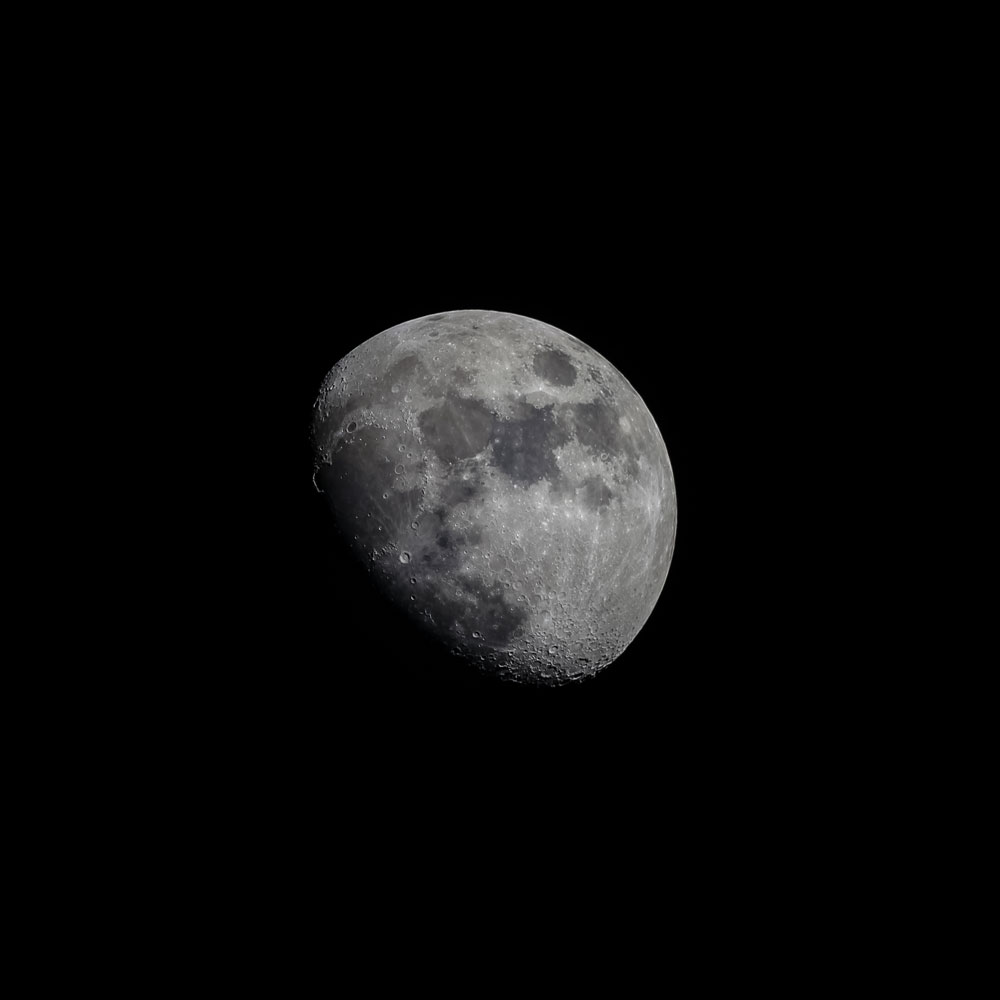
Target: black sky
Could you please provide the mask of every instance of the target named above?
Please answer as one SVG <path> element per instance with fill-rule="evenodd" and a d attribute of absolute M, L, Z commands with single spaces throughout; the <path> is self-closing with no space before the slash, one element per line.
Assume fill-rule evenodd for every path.
<path fill-rule="evenodd" d="M 617 157 L 585 145 L 517 148 L 487 161 L 483 146 L 428 142 L 417 149 L 388 135 L 365 157 L 329 138 L 265 156 L 245 180 L 235 176 L 218 208 L 226 255 L 219 255 L 214 291 L 235 304 L 233 316 L 219 316 L 217 338 L 235 363 L 229 416 L 235 437 L 218 443 L 233 474 L 228 506 L 242 578 L 239 598 L 226 603 L 234 641 L 234 696 L 251 719 L 269 719 L 276 739 L 314 760 L 343 754 L 363 770 L 430 760 L 469 775 L 490 760 L 501 771 L 576 773 L 582 761 L 601 761 L 648 782 L 764 742 L 796 686 L 807 627 L 794 610 L 802 598 L 782 532 L 801 518 L 795 467 L 805 434 L 789 397 L 807 390 L 803 358 L 813 364 L 813 344 L 802 325 L 811 272 L 763 176 L 729 170 L 722 156 L 641 142 Z M 454 678 L 448 656 L 402 626 L 337 552 L 327 510 L 313 487 L 307 434 L 313 401 L 327 370 L 361 341 L 410 318 L 463 307 L 509 311 L 540 319 L 575 335 L 609 359 L 638 390 L 660 427 L 674 468 L 679 512 L 675 555 L 664 591 L 650 620 L 620 659 L 592 681 L 563 691 L 526 691 Z"/>

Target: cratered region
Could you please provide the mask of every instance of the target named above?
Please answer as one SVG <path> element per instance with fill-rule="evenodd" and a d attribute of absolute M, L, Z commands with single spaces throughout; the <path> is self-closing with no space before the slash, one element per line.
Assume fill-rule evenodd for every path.
<path fill-rule="evenodd" d="M 526 684 L 557 685 L 591 676 L 618 658 L 647 621 L 663 588 L 673 553 L 677 514 L 673 474 L 664 441 L 649 410 L 627 380 L 606 359 L 576 338 L 539 320 L 502 312 L 463 310 L 414 319 L 373 336 L 339 361 L 325 378 L 313 410 L 314 482 L 329 502 L 340 533 L 371 574 L 383 594 L 452 653 L 489 674 Z"/>

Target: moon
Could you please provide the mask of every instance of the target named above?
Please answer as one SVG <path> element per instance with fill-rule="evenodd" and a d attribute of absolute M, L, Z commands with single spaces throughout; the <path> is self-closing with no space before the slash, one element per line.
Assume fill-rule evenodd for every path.
<path fill-rule="evenodd" d="M 611 363 L 574 336 L 541 321 L 505 312 L 463 310 L 420 317 L 379 333 L 340 359 L 323 381 L 313 412 L 314 485 L 326 496 L 340 533 L 370 572 L 383 594 L 457 657 L 485 673 L 516 683 L 555 686 L 590 678 L 617 659 L 646 623 L 663 589 L 674 550 L 678 509 L 673 474 L 663 437 L 642 398 Z"/>

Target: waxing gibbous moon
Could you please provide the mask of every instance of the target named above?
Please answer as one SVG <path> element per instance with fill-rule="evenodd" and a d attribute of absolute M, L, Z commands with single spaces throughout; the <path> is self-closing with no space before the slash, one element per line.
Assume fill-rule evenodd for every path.
<path fill-rule="evenodd" d="M 541 321 L 503 312 L 464 310 L 413 319 L 373 336 L 339 361 L 325 378 L 313 409 L 314 484 L 327 498 L 339 530 L 387 597 L 452 653 L 488 674 L 526 684 L 557 685 L 591 676 L 617 659 L 647 621 L 663 588 L 674 550 L 677 510 L 673 473 L 663 439 L 644 401 L 611 363 L 578 339 Z"/>

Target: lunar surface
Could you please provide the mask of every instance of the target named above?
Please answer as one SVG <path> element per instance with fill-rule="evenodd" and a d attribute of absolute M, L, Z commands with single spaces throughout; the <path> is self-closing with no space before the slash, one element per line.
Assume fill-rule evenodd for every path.
<path fill-rule="evenodd" d="M 314 484 L 327 497 L 340 531 L 387 597 L 450 651 L 488 674 L 526 684 L 558 685 L 592 676 L 617 658 L 641 630 L 662 591 L 672 557 L 676 528 L 676 493 L 667 450 L 653 418 L 637 392 L 608 361 L 575 337 L 537 320 L 500 312 L 465 310 L 413 319 L 370 338 L 337 363 L 323 382 L 313 413 Z"/>

